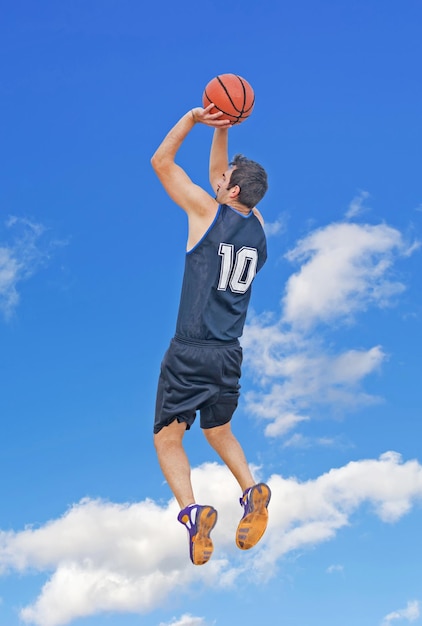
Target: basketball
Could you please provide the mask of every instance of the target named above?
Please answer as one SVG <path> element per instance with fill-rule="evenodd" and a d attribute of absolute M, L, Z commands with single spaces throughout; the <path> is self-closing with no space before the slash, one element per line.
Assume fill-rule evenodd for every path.
<path fill-rule="evenodd" d="M 206 86 L 203 93 L 203 107 L 206 108 L 209 104 L 213 103 L 215 108 L 211 109 L 212 114 L 220 110 L 224 114 L 217 118 L 223 120 L 227 119 L 233 124 L 239 124 L 249 117 L 254 107 L 255 101 L 254 91 L 249 83 L 243 78 L 237 75 L 228 73 L 219 75 L 212 79 Z"/>

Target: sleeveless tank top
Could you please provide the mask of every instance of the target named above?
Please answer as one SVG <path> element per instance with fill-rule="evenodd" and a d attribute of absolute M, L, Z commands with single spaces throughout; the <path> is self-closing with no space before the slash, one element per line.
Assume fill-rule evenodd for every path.
<path fill-rule="evenodd" d="M 267 254 L 265 233 L 259 220 L 252 212 L 245 216 L 227 205 L 219 205 L 215 219 L 202 239 L 186 254 L 185 267 L 175 335 L 193 341 L 217 340 L 222 341 L 232 341 L 242 335 L 251 293 L 251 285 L 256 274 L 265 263 Z"/>

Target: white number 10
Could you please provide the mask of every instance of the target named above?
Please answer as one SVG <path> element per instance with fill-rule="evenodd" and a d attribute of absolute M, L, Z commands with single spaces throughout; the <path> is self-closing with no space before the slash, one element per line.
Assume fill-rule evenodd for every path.
<path fill-rule="evenodd" d="M 220 275 L 218 286 L 218 290 L 227 290 L 228 286 L 232 292 L 242 294 L 246 292 L 250 286 L 255 276 L 258 259 L 258 253 L 255 248 L 247 247 L 243 247 L 238 250 L 234 260 L 234 247 L 232 244 L 220 243 L 218 254 L 222 257 Z"/>

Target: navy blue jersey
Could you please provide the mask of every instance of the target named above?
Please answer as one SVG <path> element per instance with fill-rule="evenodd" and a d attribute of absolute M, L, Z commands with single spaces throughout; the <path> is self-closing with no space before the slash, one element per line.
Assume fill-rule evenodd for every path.
<path fill-rule="evenodd" d="M 265 234 L 260 222 L 253 212 L 245 216 L 227 205 L 220 205 L 213 223 L 198 244 L 186 254 L 185 268 L 176 331 L 176 335 L 193 340 L 219 340 L 228 341 L 236 339 L 242 335 L 251 293 L 251 285 L 254 278 L 265 262 L 267 255 Z"/>

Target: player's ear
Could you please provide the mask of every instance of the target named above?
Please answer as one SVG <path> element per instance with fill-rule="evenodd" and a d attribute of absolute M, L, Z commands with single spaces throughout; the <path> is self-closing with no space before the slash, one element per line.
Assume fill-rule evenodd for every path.
<path fill-rule="evenodd" d="M 234 185 L 234 186 L 230 188 L 230 198 L 232 198 L 233 199 L 238 197 L 240 193 L 241 190 L 239 185 Z"/>

